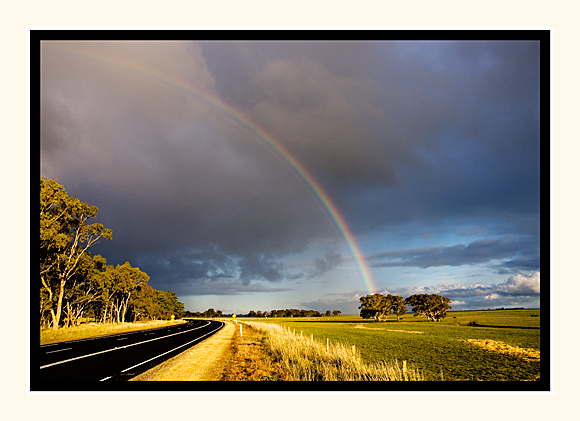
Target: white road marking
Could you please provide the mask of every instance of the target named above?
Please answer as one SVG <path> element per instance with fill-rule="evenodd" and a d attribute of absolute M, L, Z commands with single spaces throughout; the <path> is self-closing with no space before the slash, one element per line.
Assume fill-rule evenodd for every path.
<path fill-rule="evenodd" d="M 69 350 L 73 348 L 63 348 L 63 349 L 51 351 L 47 351 L 46 354 L 59 352 Z"/>
<path fill-rule="evenodd" d="M 210 322 L 208 321 L 205 325 L 193 328 L 185 331 L 174 333 L 164 336 L 150 339 L 140 342 L 123 346 L 121 347 L 117 347 L 101 351 L 72 358 L 48 364 L 40 367 L 42 369 L 57 365 L 68 362 L 84 358 L 120 349 L 126 348 L 137 345 L 157 340 L 166 338 L 168 337 L 185 333 L 207 326 Z"/>
<path fill-rule="evenodd" d="M 200 340 L 200 339 L 212 334 L 213 333 L 221 328 L 223 326 L 221 326 L 217 328 L 208 333 L 189 342 L 181 345 L 171 350 L 165 352 L 147 360 L 130 367 L 123 370 L 120 372 L 125 372 L 130 370 L 141 365 L 151 361 L 162 356 L 172 352 L 178 349 L 188 345 L 193 342 Z M 109 379 L 112 377 L 110 376 L 108 377 L 100 380 L 100 381 L 104 381 Z"/>
<path fill-rule="evenodd" d="M 138 331 L 124 332 L 126 333 L 116 334 L 110 335 L 100 336 L 89 338 L 66 341 L 40 345 L 40 348 L 48 347 L 79 342 L 97 340 L 112 337 L 119 335 L 127 335 L 139 333 L 143 333 L 143 330 L 136 330 Z M 146 329 L 149 331 L 154 331 L 166 328 L 164 327 L 158 327 L 160 328 Z M 181 323 L 177 326 L 185 326 L 187 323 Z"/>

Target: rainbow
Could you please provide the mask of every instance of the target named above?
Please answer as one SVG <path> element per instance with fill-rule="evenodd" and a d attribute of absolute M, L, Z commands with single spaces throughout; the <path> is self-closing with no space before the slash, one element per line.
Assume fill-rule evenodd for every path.
<path fill-rule="evenodd" d="M 239 110 L 210 94 L 199 90 L 180 80 L 173 78 L 118 57 L 111 58 L 101 54 L 91 54 L 63 47 L 57 47 L 51 42 L 42 42 L 42 48 L 48 48 L 100 61 L 144 75 L 158 81 L 172 86 L 187 93 L 219 110 L 253 133 L 260 139 L 262 144 L 288 164 L 314 195 L 328 214 L 344 240 L 356 264 L 362 280 L 369 294 L 375 294 L 377 290 L 370 269 L 350 228 L 329 195 L 304 165 L 300 163 L 294 155 L 278 141 L 272 137 Z"/>

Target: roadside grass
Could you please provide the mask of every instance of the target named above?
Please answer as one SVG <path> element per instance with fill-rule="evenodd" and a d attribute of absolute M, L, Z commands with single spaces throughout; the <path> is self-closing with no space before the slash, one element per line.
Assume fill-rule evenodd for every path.
<path fill-rule="evenodd" d="M 281 326 L 268 323 L 252 322 L 248 324 L 254 329 L 266 334 L 266 341 L 277 364 L 281 365 L 289 380 L 298 381 L 396 381 L 425 380 L 423 374 L 414 368 L 408 367 L 406 361 L 400 364 L 396 361 L 368 363 L 363 362 L 356 348 L 343 343 L 324 343 L 302 335 L 298 335 L 288 329 Z"/>
<path fill-rule="evenodd" d="M 133 331 L 152 329 L 158 328 L 174 324 L 183 323 L 183 320 L 176 320 L 172 322 L 167 320 L 158 320 L 154 321 L 129 323 L 84 323 L 80 325 L 67 328 L 61 328 L 55 331 L 51 329 L 40 329 L 40 345 L 50 344 L 52 343 L 69 341 L 116 334 Z"/>
<path fill-rule="evenodd" d="M 232 355 L 223 372 L 222 381 L 282 381 L 289 380 L 287 373 L 283 370 L 281 365 L 274 361 L 272 354 L 268 351 L 268 347 L 266 343 L 266 335 L 250 326 L 245 325 L 243 334 L 241 337 L 236 328 L 236 334 L 232 343 Z"/>
<path fill-rule="evenodd" d="M 408 366 L 420 370 L 425 380 L 503 381 L 517 381 L 538 380 L 540 373 L 540 310 L 498 310 L 473 312 L 452 312 L 441 322 L 436 323 L 408 314 L 398 323 L 391 315 L 390 321 L 378 323 L 355 316 L 346 316 L 314 318 L 244 319 L 251 323 L 258 322 L 268 325 L 279 325 L 293 335 L 317 342 L 325 348 L 327 337 L 330 344 L 342 344 L 349 350 L 354 345 L 363 364 L 389 364 L 395 361 L 406 361 Z M 500 349 L 515 349 L 515 352 L 501 352 Z M 534 353 L 538 358 L 527 358 L 528 353 Z M 481 346 L 482 342 L 495 346 Z"/>

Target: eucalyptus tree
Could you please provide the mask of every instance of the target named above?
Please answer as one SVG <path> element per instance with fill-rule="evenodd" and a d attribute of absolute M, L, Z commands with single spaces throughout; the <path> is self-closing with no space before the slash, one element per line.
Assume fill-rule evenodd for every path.
<path fill-rule="evenodd" d="M 381 294 L 370 294 L 359 299 L 360 303 L 361 303 L 359 307 L 360 311 L 360 316 L 365 319 L 372 318 L 377 322 L 381 321 L 386 319 L 391 310 L 392 302 L 391 304 L 391 299 Z"/>
<path fill-rule="evenodd" d="M 88 312 L 93 311 L 97 307 L 101 296 L 99 278 L 102 272 L 106 267 L 106 261 L 102 256 L 98 255 L 92 258 L 86 253 L 79 262 L 79 268 L 76 274 L 72 277 L 67 286 L 63 300 L 63 313 L 65 317 L 65 327 L 72 325 L 78 325 Z"/>
<path fill-rule="evenodd" d="M 446 297 L 440 296 L 436 294 L 416 294 L 409 297 L 405 300 L 405 303 L 414 306 L 412 310 L 415 314 L 415 316 L 422 316 L 427 317 L 428 321 L 441 321 L 446 315 L 447 310 L 451 308 L 450 304 L 451 300 Z"/>
<path fill-rule="evenodd" d="M 150 278 L 146 273 L 137 268 L 132 267 L 128 261 L 122 265 L 112 266 L 107 267 L 107 282 L 105 288 L 108 288 L 107 300 L 108 302 L 108 310 L 112 320 L 118 323 L 125 321 L 125 317 L 127 313 L 130 299 L 137 292 L 137 288 L 148 282 Z"/>
<path fill-rule="evenodd" d="M 52 180 L 40 177 L 40 262 L 41 304 L 50 314 L 53 329 L 58 329 L 60 324 L 65 294 L 67 286 L 80 269 L 82 259 L 90 255 L 88 249 L 102 238 L 112 239 L 112 230 L 105 228 L 101 223 L 90 223 L 98 212 L 98 208 L 82 202 L 76 198 L 67 194 L 63 186 Z"/>
<path fill-rule="evenodd" d="M 214 318 L 217 317 L 218 314 L 216 310 L 212 308 L 209 308 L 206 312 L 206 317 Z"/>
<path fill-rule="evenodd" d="M 404 314 L 406 313 L 407 309 L 406 310 L 405 300 L 400 296 L 393 296 L 389 294 L 387 297 L 390 297 L 391 305 L 391 310 L 393 314 L 397 316 L 397 321 L 400 321 L 400 317 Z"/>
<path fill-rule="evenodd" d="M 156 313 L 156 304 L 154 300 L 154 289 L 148 284 L 138 285 L 135 292 L 131 297 L 129 303 L 129 311 L 130 317 L 134 323 L 139 319 L 151 319 L 155 317 Z"/>

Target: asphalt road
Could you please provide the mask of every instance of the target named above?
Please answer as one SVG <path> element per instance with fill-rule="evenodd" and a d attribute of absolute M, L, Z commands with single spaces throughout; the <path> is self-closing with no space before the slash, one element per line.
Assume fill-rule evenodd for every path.
<path fill-rule="evenodd" d="M 110 336 L 44 345 L 40 347 L 40 352 L 31 362 L 38 365 L 31 367 L 31 390 L 61 390 L 64 384 L 65 389 L 74 389 L 74 382 L 110 382 L 126 380 L 182 352 L 212 335 L 223 327 L 224 322 L 203 320 L 193 320 L 173 326 L 141 331 L 124 333 Z"/>

